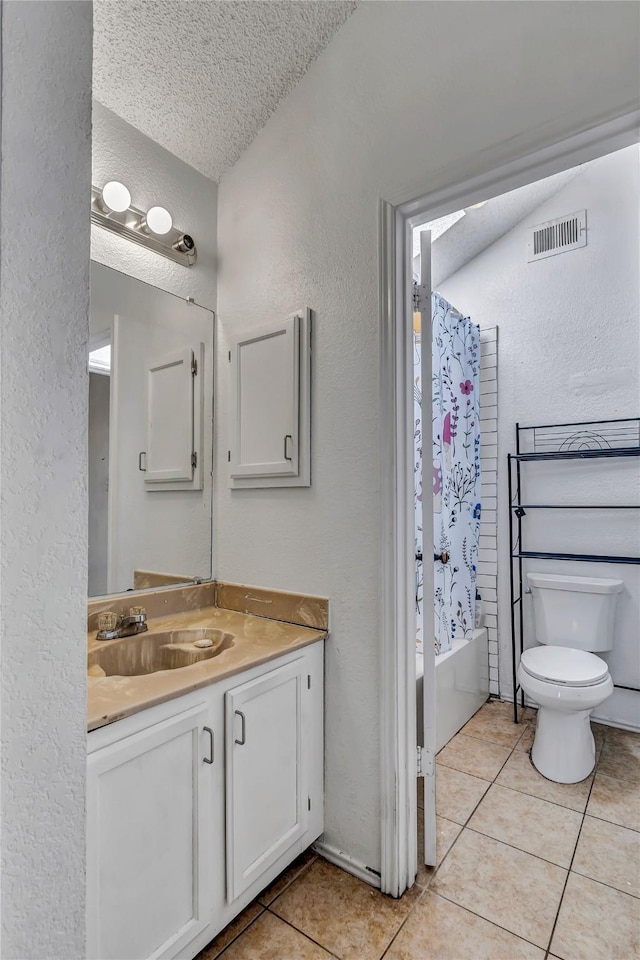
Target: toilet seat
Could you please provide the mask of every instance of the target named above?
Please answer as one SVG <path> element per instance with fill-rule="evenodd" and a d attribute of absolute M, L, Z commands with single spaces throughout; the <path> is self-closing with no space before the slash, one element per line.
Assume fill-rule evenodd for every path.
<path fill-rule="evenodd" d="M 608 665 L 600 658 L 589 652 L 566 647 L 554 646 L 541 646 L 524 650 L 520 663 L 523 670 L 531 677 L 550 683 L 565 686 L 585 687 L 595 685 L 605 680 L 608 675 Z"/>

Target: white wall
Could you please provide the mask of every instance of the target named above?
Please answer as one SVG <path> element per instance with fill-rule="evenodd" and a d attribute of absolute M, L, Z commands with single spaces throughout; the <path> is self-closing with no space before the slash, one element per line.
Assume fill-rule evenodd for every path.
<path fill-rule="evenodd" d="M 197 263 L 192 267 L 185 267 L 96 226 L 91 227 L 91 253 L 92 259 L 167 291 L 186 298 L 193 297 L 198 304 L 216 311 L 216 245 L 217 185 L 146 136 L 98 102 L 93 100 L 92 173 L 93 184 L 100 188 L 110 179 L 120 180 L 130 189 L 133 205 L 145 210 L 154 204 L 165 206 L 172 214 L 176 227 L 194 236 L 198 253 Z"/>
<path fill-rule="evenodd" d="M 1 581 L 0 637 L 2 657 L 1 749 L 2 877 L 2 958 L 84 958 L 85 954 L 85 855 L 87 488 L 87 359 L 89 286 L 90 101 L 92 8 L 90 3 L 13 3 L 2 3 L 2 153 L 0 230 L 1 496 L 0 517 Z"/>
<path fill-rule="evenodd" d="M 440 292 L 481 325 L 499 324 L 498 468 L 499 590 L 500 693 L 512 696 L 510 629 L 508 510 L 506 454 L 515 451 L 515 422 L 525 425 L 640 416 L 640 253 L 638 213 L 640 201 L 640 153 L 636 145 L 589 164 L 569 185 L 533 212 L 516 227 L 441 285 Z M 640 503 L 640 479 L 637 460 L 530 464 L 521 467 L 526 480 L 524 502 L 563 503 Z M 530 512 L 523 522 L 527 549 L 640 556 L 640 515 L 636 512 Z M 640 686 L 640 651 L 637 644 L 640 619 L 640 567 L 534 560 L 525 562 L 525 569 L 622 579 L 626 586 L 620 600 L 613 651 L 607 657 L 615 683 Z M 533 263 L 527 263 L 526 246 L 530 226 L 587 208 L 588 246 Z M 617 691 L 595 715 L 640 727 L 640 694 Z M 525 597 L 526 642 L 533 641 L 530 598 Z"/>
<path fill-rule="evenodd" d="M 379 669 L 380 509 L 378 345 L 378 198 L 400 199 L 453 183 L 638 105 L 637 9 L 629 3 L 427 3 L 363 2 L 219 185 L 220 341 L 218 345 L 217 574 L 225 579 L 325 594 L 331 598 L 332 626 L 326 665 L 326 840 L 376 870 L 380 867 Z M 229 391 L 224 337 L 284 316 L 304 304 L 314 309 L 312 488 L 231 492 L 226 483 L 225 457 Z"/>

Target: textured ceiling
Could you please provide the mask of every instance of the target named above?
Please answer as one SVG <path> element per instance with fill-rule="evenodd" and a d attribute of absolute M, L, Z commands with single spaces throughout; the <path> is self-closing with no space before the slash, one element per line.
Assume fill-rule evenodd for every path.
<path fill-rule="evenodd" d="M 94 63 L 93 94 L 97 100 L 184 161 L 216 181 L 230 167 L 358 5 L 354 2 L 302 0 L 291 2 L 277 0 L 95 0 L 94 5 Z"/>

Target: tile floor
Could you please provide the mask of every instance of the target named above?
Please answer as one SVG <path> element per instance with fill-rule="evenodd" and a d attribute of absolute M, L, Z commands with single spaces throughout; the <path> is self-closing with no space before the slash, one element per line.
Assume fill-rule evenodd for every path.
<path fill-rule="evenodd" d="M 553 784 L 539 775 L 528 758 L 534 731 L 534 712 L 527 709 L 524 723 L 512 725 L 510 705 L 490 700 L 439 754 L 437 776 L 437 869 L 420 866 L 415 887 L 396 901 L 307 851 L 200 954 L 197 960 L 379 960 L 620 960 L 636 960 L 640 955 L 640 736 L 594 724 L 598 762 L 595 773 L 578 785 Z M 421 797 L 418 793 L 419 831 L 422 827 Z"/>

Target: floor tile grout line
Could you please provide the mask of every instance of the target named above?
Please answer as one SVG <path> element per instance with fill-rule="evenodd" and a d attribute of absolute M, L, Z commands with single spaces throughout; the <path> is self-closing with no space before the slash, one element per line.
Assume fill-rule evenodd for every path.
<path fill-rule="evenodd" d="M 260 904 L 260 911 L 244 928 L 223 947 L 221 951 L 211 958 L 211 960 L 219 960 L 230 947 L 254 924 L 257 919 L 259 919 L 267 909 Z M 220 933 L 224 932 L 225 927 Z M 245 907 L 246 910 L 250 904 Z"/>
<path fill-rule="evenodd" d="M 486 834 L 472 826 L 467 826 L 464 828 L 480 836 L 494 841 L 522 853 L 562 870 L 568 871 L 569 867 L 533 853 L 505 840 Z M 579 835 L 581 827 L 580 828 L 574 846 L 577 845 Z"/>
<path fill-rule="evenodd" d="M 544 947 L 521 935 L 503 926 L 499 923 L 486 917 L 467 906 L 459 903 L 439 891 L 433 890 L 430 892 L 444 900 L 451 903 L 470 914 L 476 917 L 521 940 L 537 948 L 538 950 L 545 951 Z"/>
<path fill-rule="evenodd" d="M 275 917 L 283 922 L 310 941 L 333 957 L 337 960 L 343 960 L 340 956 L 331 950 L 325 945 L 316 940 L 306 932 L 299 928 L 291 921 L 277 913 L 268 906 L 265 911 L 270 913 Z"/>
<path fill-rule="evenodd" d="M 597 768 L 598 762 L 597 759 L 594 768 L 594 776 L 591 781 L 588 794 L 587 799 L 573 853 L 558 905 L 547 948 L 547 954 L 551 953 L 551 947 L 553 940 L 566 890 L 567 884 L 572 871 L 571 869 L 573 865 L 586 815 L 586 811 L 591 795 L 595 778 L 595 772 Z"/>
<path fill-rule="evenodd" d="M 247 931 L 264 912 L 269 910 L 269 905 L 265 904 L 259 899 L 261 895 L 260 894 L 243 909 L 248 909 L 252 904 L 256 904 L 260 908 L 260 912 L 227 944 L 225 946 L 215 957 L 211 958 L 211 960 L 219 960 L 231 945 L 233 943 Z M 310 867 L 317 857 L 317 855 L 311 860 L 302 866 L 300 870 L 276 897 L 270 903 L 274 903 L 292 884 L 295 880 L 299 879 L 304 872 Z M 278 878 L 277 878 L 272 882 L 275 883 Z M 237 916 L 241 916 L 240 912 Z M 262 894 L 265 891 L 261 891 Z"/>
<path fill-rule="evenodd" d="M 319 855 L 315 854 L 313 858 L 303 865 L 302 865 L 300 869 L 289 881 L 277 895 L 273 897 L 268 904 L 259 899 L 265 891 L 258 895 L 253 902 L 257 902 L 266 909 L 288 890 L 290 886 L 304 874 L 313 864 L 317 860 Z M 276 877 L 269 886 L 271 886 L 277 882 L 280 877 Z M 268 886 L 265 890 L 269 889 Z"/>

